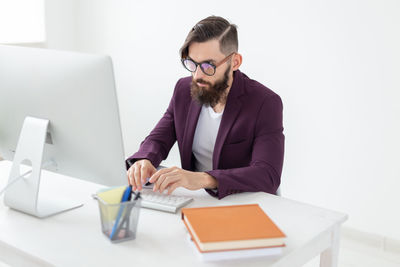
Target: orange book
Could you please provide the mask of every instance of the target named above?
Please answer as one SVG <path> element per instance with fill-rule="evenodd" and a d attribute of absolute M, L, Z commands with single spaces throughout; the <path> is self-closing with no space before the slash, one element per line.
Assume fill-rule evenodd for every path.
<path fill-rule="evenodd" d="M 285 235 L 265 213 L 258 204 L 251 204 L 249 205 L 217 206 L 213 207 L 187 208 L 182 208 L 182 219 L 186 226 L 191 236 L 200 252 L 221 251 L 225 250 L 246 249 L 255 248 L 284 246 Z"/>

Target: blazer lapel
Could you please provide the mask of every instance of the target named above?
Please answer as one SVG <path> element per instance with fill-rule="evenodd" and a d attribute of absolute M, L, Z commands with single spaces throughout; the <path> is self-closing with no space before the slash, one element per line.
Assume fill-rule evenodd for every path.
<path fill-rule="evenodd" d="M 181 160 L 183 169 L 191 170 L 192 168 L 192 148 L 195 130 L 197 125 L 198 120 L 201 109 L 201 105 L 196 102 L 192 100 L 189 107 L 188 114 L 186 121 L 183 139 L 182 151 Z"/>
<path fill-rule="evenodd" d="M 221 151 L 226 138 L 229 132 L 239 113 L 242 106 L 242 103 L 239 97 L 243 94 L 243 78 L 241 73 L 238 69 L 235 73 L 234 80 L 230 91 L 228 95 L 227 101 L 221 121 L 214 148 L 213 157 L 213 169 L 218 169 L 220 158 Z"/>

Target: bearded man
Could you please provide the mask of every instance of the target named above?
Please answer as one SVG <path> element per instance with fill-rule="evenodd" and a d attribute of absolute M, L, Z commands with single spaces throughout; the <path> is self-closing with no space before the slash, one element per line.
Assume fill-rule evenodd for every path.
<path fill-rule="evenodd" d="M 282 117 L 282 102 L 280 97 L 271 90 L 258 82 L 249 78 L 239 70 L 243 58 L 238 52 L 238 38 L 236 26 L 222 17 L 210 16 L 197 23 L 190 31 L 180 51 L 183 66 L 191 72 L 191 76 L 180 79 L 177 83 L 168 109 L 155 127 L 142 143 L 138 151 L 126 160 L 129 181 L 133 190 L 141 190 L 145 182 L 153 183 L 153 190 L 170 194 L 179 186 L 192 190 L 204 189 L 211 195 L 220 199 L 230 194 L 244 192 L 265 192 L 275 194 L 280 184 L 284 152 L 284 141 Z M 174 167 L 156 170 L 162 160 L 166 159 L 170 150 L 177 140 L 179 148 L 182 168 Z"/>

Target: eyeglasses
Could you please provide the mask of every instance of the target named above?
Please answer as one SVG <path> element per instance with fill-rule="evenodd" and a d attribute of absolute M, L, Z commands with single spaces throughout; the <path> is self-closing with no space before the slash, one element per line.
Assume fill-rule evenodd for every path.
<path fill-rule="evenodd" d="M 211 63 L 206 61 L 198 63 L 189 58 L 182 58 L 181 61 L 183 65 L 187 70 L 191 72 L 195 72 L 197 68 L 197 66 L 199 66 L 203 73 L 209 76 L 213 76 L 216 72 L 216 68 L 218 67 L 227 61 L 231 56 L 235 54 L 235 52 L 233 52 L 218 63 L 214 64 Z"/>

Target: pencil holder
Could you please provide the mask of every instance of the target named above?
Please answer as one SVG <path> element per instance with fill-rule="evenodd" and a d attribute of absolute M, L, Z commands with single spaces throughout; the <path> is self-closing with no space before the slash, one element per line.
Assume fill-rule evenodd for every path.
<path fill-rule="evenodd" d="M 140 198 L 136 200 L 128 201 L 116 204 L 111 204 L 107 203 L 100 198 L 97 198 L 99 206 L 102 231 L 107 238 L 114 243 L 135 239 L 137 226 L 139 217 L 141 200 Z"/>

